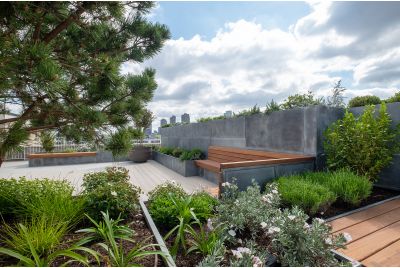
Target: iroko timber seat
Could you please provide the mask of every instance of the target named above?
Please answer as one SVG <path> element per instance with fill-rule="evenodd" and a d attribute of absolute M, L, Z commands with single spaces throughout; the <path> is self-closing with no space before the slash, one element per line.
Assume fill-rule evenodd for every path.
<path fill-rule="evenodd" d="M 242 167 L 246 167 L 266 165 L 279 164 L 294 163 L 314 160 L 316 157 L 294 154 L 282 153 L 244 149 L 230 147 L 210 146 L 208 149 L 208 159 L 204 160 L 196 160 L 195 164 L 199 167 L 215 173 L 220 173 L 224 169 Z"/>

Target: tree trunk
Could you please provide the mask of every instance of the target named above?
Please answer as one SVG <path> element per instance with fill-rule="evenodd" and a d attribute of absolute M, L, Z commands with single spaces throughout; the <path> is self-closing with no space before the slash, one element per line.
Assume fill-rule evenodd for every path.
<path fill-rule="evenodd" d="M 3 157 L 1 155 L 0 160 L 0 168 L 2 165 L 3 161 Z"/>

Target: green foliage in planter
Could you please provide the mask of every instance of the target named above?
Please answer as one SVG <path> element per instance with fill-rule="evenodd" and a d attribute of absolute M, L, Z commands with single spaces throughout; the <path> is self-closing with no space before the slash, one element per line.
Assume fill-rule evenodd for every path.
<path fill-rule="evenodd" d="M 40 267 L 44 267 L 53 266 L 54 261 L 62 259 L 62 263 L 57 263 L 61 266 L 67 266 L 74 261 L 88 266 L 89 262 L 87 257 L 78 253 L 80 251 L 91 255 L 99 262 L 98 254 L 94 251 L 82 246 L 89 241 L 85 238 L 66 248 L 59 249 L 60 242 L 69 229 L 68 222 L 51 220 L 45 217 L 36 217 L 14 226 L 5 225 L 4 236 L 4 243 L 7 247 L 0 247 L 0 253 L 19 260 L 17 266 Z"/>
<path fill-rule="evenodd" d="M 279 192 L 281 195 L 282 200 L 284 204 L 292 206 L 298 206 L 311 215 L 316 214 L 314 213 L 325 211 L 336 199 L 335 194 L 326 187 L 306 180 L 300 175 L 284 177 L 279 178 L 278 182 L 279 186 Z"/>
<path fill-rule="evenodd" d="M 184 149 L 177 147 L 178 148 L 174 148 L 172 152 L 172 156 L 176 157 L 177 158 L 178 158 L 183 154 L 184 150 Z"/>
<path fill-rule="evenodd" d="M 179 213 L 176 208 L 177 206 L 172 202 L 171 197 L 176 199 L 178 203 L 189 195 L 183 190 L 182 186 L 174 182 L 168 181 L 158 186 L 149 193 L 149 203 L 148 205 L 149 211 L 157 225 L 167 229 L 171 229 L 179 223 L 178 217 Z M 218 201 L 207 193 L 203 192 L 191 194 L 191 200 L 189 205 L 193 210 L 201 221 L 205 221 L 212 213 L 214 207 Z"/>
<path fill-rule="evenodd" d="M 234 232 L 249 232 L 253 235 L 257 234 L 261 229 L 261 223 L 273 218 L 276 211 L 280 204 L 280 200 L 276 184 L 269 185 L 265 194 L 262 194 L 258 185 L 253 180 L 253 184 L 246 189 L 246 191 L 239 191 L 236 184 L 227 182 L 223 183 L 223 192 L 221 195 L 221 202 L 216 208 L 218 221 L 222 223 L 224 222 L 229 224 Z"/>
<path fill-rule="evenodd" d="M 209 254 L 200 262 L 199 266 L 221 266 L 221 262 L 229 262 L 231 267 L 240 263 L 245 266 L 269 266 L 253 249 L 259 247 L 263 253 L 275 255 L 280 266 L 337 266 L 341 264 L 335 257 L 332 250 L 344 247 L 345 235 L 332 235 L 330 227 L 322 220 L 317 218 L 313 220 L 312 224 L 307 224 L 308 216 L 298 208 L 281 210 L 280 196 L 276 183 L 268 184 L 264 193 L 260 193 L 259 187 L 255 184 L 249 187 L 244 191 L 239 191 L 237 185 L 233 183 L 224 183 L 221 203 L 217 208 L 218 213 L 215 214 L 214 222 L 224 222 L 228 224 L 227 234 L 222 235 Z M 238 249 L 230 251 L 233 254 L 226 254 L 226 245 L 233 246 L 238 245 Z M 245 261 L 245 255 L 249 253 L 260 258 Z M 243 241 L 244 236 L 249 240 Z"/>
<path fill-rule="evenodd" d="M 358 107 L 370 105 L 376 105 L 381 103 L 382 102 L 380 98 L 376 96 L 366 95 L 368 96 L 357 96 L 353 98 L 350 100 L 348 105 L 350 108 L 353 107 Z"/>
<path fill-rule="evenodd" d="M 209 117 L 205 117 L 197 119 L 197 122 L 206 122 L 216 120 L 220 120 L 225 119 L 225 116 L 224 115 L 220 115 L 220 116 Z"/>
<path fill-rule="evenodd" d="M 55 147 L 54 142 L 54 135 L 48 131 L 47 131 L 40 133 L 40 138 L 41 144 L 45 152 L 49 153 L 53 151 Z"/>
<path fill-rule="evenodd" d="M 313 92 L 309 91 L 307 92 L 309 93 L 301 94 L 297 94 L 289 96 L 281 105 L 280 107 L 285 110 L 288 109 L 311 106 L 312 105 L 324 104 L 324 102 L 323 98 L 318 98 L 314 96 Z"/>
<path fill-rule="evenodd" d="M 149 211 L 152 217 L 156 224 L 165 228 L 169 229 L 177 225 L 178 221 L 177 216 L 178 214 L 170 197 L 174 197 L 178 198 L 187 196 L 186 192 L 183 190 L 182 186 L 172 181 L 167 181 L 155 187 L 153 190 L 148 193 L 149 199 L 148 205 Z"/>
<path fill-rule="evenodd" d="M 126 128 L 122 128 L 118 130 L 115 133 L 110 136 L 106 144 L 106 150 L 112 151 L 113 157 L 129 154 L 128 153 L 132 147 L 133 131 L 135 130 Z"/>
<path fill-rule="evenodd" d="M 367 176 L 370 180 L 375 180 L 382 169 L 390 164 L 394 154 L 399 148 L 399 144 L 395 139 L 399 131 L 391 129 L 391 120 L 389 115 L 386 110 L 386 105 L 382 102 L 378 115 L 374 117 L 374 106 L 367 106 L 360 117 L 356 117 L 351 113 L 347 111 L 344 117 L 331 125 L 325 133 L 325 137 L 324 148 L 327 155 L 327 163 L 330 169 L 348 168 L 360 175 Z"/>
<path fill-rule="evenodd" d="M 188 150 L 177 147 L 178 148 L 166 147 L 159 147 L 158 152 L 169 155 L 173 156 L 180 159 L 181 161 L 190 160 L 196 160 L 201 159 L 204 157 L 204 153 L 199 149 L 196 148 L 191 150 Z"/>
<path fill-rule="evenodd" d="M 277 255 L 282 266 L 297 267 L 320 267 L 339 266 L 339 262 L 335 257 L 331 250 L 344 247 L 345 239 L 343 235 L 334 236 L 330 234 L 331 230 L 330 226 L 320 219 L 315 218 L 310 225 L 306 222 L 309 217 L 302 211 L 296 207 L 292 209 L 287 209 L 277 215 L 274 220 L 273 225 L 265 228 L 272 242 L 272 249 Z"/>
<path fill-rule="evenodd" d="M 246 110 L 239 111 L 236 115 L 236 113 L 234 113 L 234 117 L 249 116 L 257 114 L 261 114 L 261 112 L 260 108 L 256 105 L 253 106 L 253 107 L 248 110 L 244 109 Z"/>
<path fill-rule="evenodd" d="M 172 155 L 172 153 L 174 149 L 175 148 L 169 147 L 160 147 L 158 150 L 158 152 L 169 155 Z"/>
<path fill-rule="evenodd" d="M 194 160 L 203 159 L 204 157 L 204 156 L 203 152 L 199 149 L 196 148 L 191 150 L 186 150 L 182 153 L 180 157 L 179 157 L 181 161 L 190 160 Z"/>
<path fill-rule="evenodd" d="M 339 201 L 353 205 L 359 205 L 361 201 L 368 197 L 371 193 L 373 184 L 367 177 L 359 176 L 348 170 L 344 169 L 338 171 L 330 172 L 320 172 L 308 173 L 303 176 L 308 180 L 310 180 L 313 182 L 324 186 L 334 193 Z"/>
<path fill-rule="evenodd" d="M 22 218 L 43 217 L 60 221 L 66 221 L 72 224 L 77 222 L 82 217 L 84 204 L 84 199 L 79 197 L 73 197 L 73 187 L 67 180 L 60 181 L 45 179 L 40 179 L 28 180 L 23 177 L 16 179 L 0 179 L 0 213 L 4 216 L 12 216 Z"/>
<path fill-rule="evenodd" d="M 31 252 L 29 242 L 30 240 L 36 252 L 40 255 L 47 255 L 59 244 L 62 238 L 67 232 L 69 228 L 68 223 L 64 221 L 54 221 L 42 216 L 43 217 L 36 217 L 26 220 L 22 224 L 14 226 L 5 225 L 5 232 L 4 241 L 7 247 L 17 251 L 25 256 L 29 256 Z"/>
<path fill-rule="evenodd" d="M 135 211 L 139 208 L 138 202 L 140 194 L 142 192 L 140 188 L 131 184 L 129 180 L 128 170 L 121 167 L 109 167 L 104 172 L 89 173 L 84 175 L 82 187 L 83 187 L 83 195 L 86 199 L 86 208 L 88 215 L 94 219 L 100 219 L 101 217 L 100 211 L 108 211 L 111 218 L 117 219 L 120 214 L 124 217 Z"/>
<path fill-rule="evenodd" d="M 89 234 L 88 241 L 99 241 L 96 245 L 106 251 L 112 267 L 129 267 L 138 266 L 138 261 L 143 258 L 149 255 L 163 255 L 162 251 L 154 251 L 153 248 L 160 246 L 157 244 L 151 244 L 143 245 L 134 241 L 133 239 L 134 231 L 126 225 L 119 224 L 123 221 L 119 216 L 116 220 L 112 219 L 107 211 L 107 213 L 101 212 L 102 220 L 98 222 L 89 217 L 89 220 L 93 223 L 94 227 L 78 230 L 77 233 L 84 233 Z M 132 243 L 136 244 L 132 248 L 127 245 Z M 126 250 L 127 247 L 131 248 L 127 253 Z"/>
<path fill-rule="evenodd" d="M 400 91 L 398 92 L 396 92 L 392 97 L 388 98 L 385 102 L 387 103 L 400 102 Z"/>
<path fill-rule="evenodd" d="M 270 100 L 272 101 L 266 104 L 265 114 L 269 115 L 270 114 L 273 112 L 278 111 L 282 110 L 281 109 L 279 104 L 273 100 Z"/>

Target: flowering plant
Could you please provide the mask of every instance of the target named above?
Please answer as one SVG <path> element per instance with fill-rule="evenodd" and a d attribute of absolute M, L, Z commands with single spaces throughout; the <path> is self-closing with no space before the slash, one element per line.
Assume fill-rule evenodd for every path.
<path fill-rule="evenodd" d="M 311 224 L 307 223 L 308 216 L 298 208 L 296 207 L 292 209 L 286 209 L 281 213 L 277 214 L 269 224 L 265 224 L 263 228 L 266 236 L 272 238 L 272 250 L 277 253 L 280 261 L 283 266 L 338 266 L 339 264 L 331 250 L 344 247 L 346 240 L 345 235 L 330 235 L 331 228 L 324 220 L 317 218 L 313 219 Z M 348 233 L 346 239 L 350 239 Z"/>
<path fill-rule="evenodd" d="M 142 192 L 140 188 L 131 184 L 129 180 L 128 170 L 124 168 L 110 167 L 105 172 L 89 173 L 84 175 L 83 184 L 83 194 L 86 198 L 87 202 L 87 212 L 89 216 L 97 220 L 102 218 L 101 217 L 100 211 L 109 211 L 110 217 L 116 219 L 120 215 L 124 217 L 138 209 L 138 203 L 139 197 Z"/>
<path fill-rule="evenodd" d="M 260 187 L 255 182 L 244 191 L 240 192 L 237 187 L 234 179 L 233 183 L 225 183 L 224 186 L 220 205 L 216 209 L 218 212 L 218 220 L 229 224 L 231 228 L 228 231 L 230 236 L 234 237 L 233 232 L 244 232 L 249 231 L 252 235 L 256 235 L 261 229 L 261 222 L 265 222 L 272 218 L 277 211 L 279 204 L 279 195 L 276 184 L 272 184 L 265 193 L 264 196 L 260 191 Z"/>

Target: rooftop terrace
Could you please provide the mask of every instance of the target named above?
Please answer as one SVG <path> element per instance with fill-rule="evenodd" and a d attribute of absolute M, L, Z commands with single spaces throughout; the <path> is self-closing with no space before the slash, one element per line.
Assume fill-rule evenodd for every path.
<path fill-rule="evenodd" d="M 167 180 L 174 180 L 182 185 L 185 190 L 190 193 L 197 190 L 213 188 L 217 187 L 217 185 L 201 177 L 196 176 L 190 177 L 185 177 L 162 165 L 154 161 L 150 160 L 148 162 L 139 164 L 130 162 L 98 163 L 74 165 L 36 167 L 28 167 L 28 161 L 12 161 L 4 163 L 0 171 L 0 178 L 7 178 L 24 176 L 28 179 L 39 178 L 43 178 L 43 177 L 60 180 L 65 179 L 71 182 L 78 193 L 81 189 L 80 188 L 84 174 L 91 172 L 96 172 L 101 171 L 110 166 L 119 166 L 124 167 L 129 170 L 130 179 L 132 184 L 139 186 L 145 194 L 152 190 L 156 186 Z"/>

